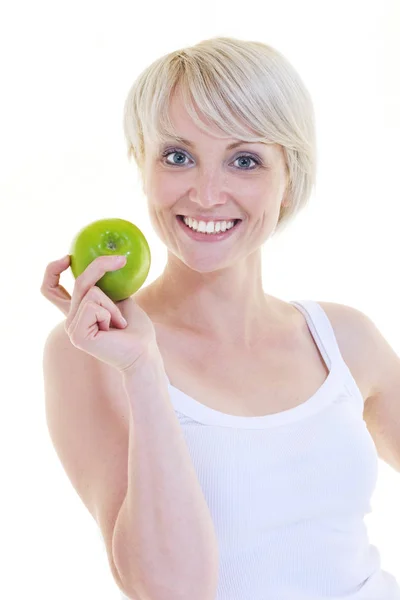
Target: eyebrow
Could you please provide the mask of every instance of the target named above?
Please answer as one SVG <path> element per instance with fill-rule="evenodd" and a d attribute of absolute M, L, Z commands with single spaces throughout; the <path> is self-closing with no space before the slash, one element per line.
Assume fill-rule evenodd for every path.
<path fill-rule="evenodd" d="M 182 143 L 186 145 L 191 148 L 195 148 L 195 144 L 190 141 L 183 138 L 178 137 L 175 137 L 171 138 L 171 141 L 174 141 Z M 254 144 L 258 142 L 247 142 L 243 140 L 239 140 L 239 141 L 233 143 L 227 146 L 226 149 L 229 150 L 237 147 L 244 144 Z"/>

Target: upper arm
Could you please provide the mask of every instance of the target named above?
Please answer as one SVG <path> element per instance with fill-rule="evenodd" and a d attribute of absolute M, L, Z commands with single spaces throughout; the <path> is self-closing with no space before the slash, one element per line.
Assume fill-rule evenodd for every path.
<path fill-rule="evenodd" d="M 372 321 L 368 319 L 366 326 L 366 343 L 370 343 L 374 350 L 374 364 L 372 369 L 375 376 L 375 384 L 370 396 L 366 399 L 364 409 L 364 418 L 369 431 L 375 442 L 380 458 L 400 473 L 400 358 Z"/>
<path fill-rule="evenodd" d="M 62 322 L 51 331 L 44 346 L 43 363 L 46 421 L 52 443 L 66 473 L 82 501 L 97 523 L 102 533 L 112 574 L 118 586 L 122 589 L 120 579 L 112 556 L 112 541 L 115 522 L 127 491 L 127 468 L 129 436 L 129 423 L 126 399 L 120 374 L 115 370 L 74 346 L 69 339 Z"/>
<path fill-rule="evenodd" d="M 368 382 L 368 395 L 365 400 L 363 417 L 376 446 L 379 457 L 396 470 L 400 472 L 400 358 L 382 334 L 371 318 L 360 310 L 350 306 L 334 303 L 320 302 L 321 306 L 325 309 L 333 325 L 343 356 L 348 358 L 350 364 L 364 381 Z"/>

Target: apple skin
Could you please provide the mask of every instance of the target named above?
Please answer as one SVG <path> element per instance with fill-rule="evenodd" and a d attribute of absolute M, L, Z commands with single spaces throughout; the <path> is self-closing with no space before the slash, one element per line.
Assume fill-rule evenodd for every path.
<path fill-rule="evenodd" d="M 73 239 L 70 250 L 71 261 L 70 266 L 75 279 L 82 273 L 93 260 L 102 255 L 125 255 L 127 260 L 125 265 L 119 269 L 106 272 L 96 284 L 112 301 L 116 302 L 126 299 L 135 293 L 144 283 L 148 275 L 151 263 L 151 255 L 149 245 L 145 237 L 139 228 L 129 221 L 117 218 L 109 218 L 95 221 L 82 228 Z"/>

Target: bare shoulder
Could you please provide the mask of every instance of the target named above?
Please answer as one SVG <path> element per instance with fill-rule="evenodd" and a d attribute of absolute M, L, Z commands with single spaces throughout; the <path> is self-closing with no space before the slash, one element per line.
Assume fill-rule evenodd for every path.
<path fill-rule="evenodd" d="M 389 363 L 393 369 L 400 363 L 399 359 L 374 322 L 366 313 L 354 307 L 333 302 L 317 301 L 326 313 L 332 325 L 342 355 L 350 368 L 360 380 L 365 381 L 369 387 L 366 399 L 378 393 L 387 375 L 385 368 Z"/>
<path fill-rule="evenodd" d="M 127 408 L 122 377 L 116 369 L 74 346 L 71 341 L 65 328 L 65 318 L 54 326 L 49 332 L 45 341 L 43 358 L 53 356 L 55 350 L 60 357 L 60 361 L 73 366 L 74 380 L 84 385 L 87 383 L 89 371 L 95 373 L 96 379 L 108 400 L 109 408 L 116 414 L 123 416 L 125 419 L 125 423 L 128 423 L 127 414 Z M 125 316 L 129 311 L 129 302 L 123 301 L 122 306 L 118 307 Z M 50 377 L 52 370 L 47 370 L 44 374 L 45 379 Z"/>
<path fill-rule="evenodd" d="M 347 305 L 331 302 L 321 301 L 317 301 L 327 315 L 334 330 L 338 343 L 343 345 L 343 349 L 346 353 L 352 351 L 358 353 L 360 350 L 360 342 L 365 342 L 365 336 L 369 334 L 373 324 L 370 318 L 362 311 L 354 307 Z"/>
<path fill-rule="evenodd" d="M 350 352 L 352 361 L 358 361 L 362 373 L 369 380 L 370 390 L 366 398 L 363 416 L 369 431 L 375 443 L 380 458 L 393 468 L 400 474 L 400 357 L 385 338 L 379 329 L 368 315 L 352 307 L 333 303 L 319 302 L 321 306 L 326 312 L 338 337 L 338 344 L 343 346 L 344 351 Z"/>

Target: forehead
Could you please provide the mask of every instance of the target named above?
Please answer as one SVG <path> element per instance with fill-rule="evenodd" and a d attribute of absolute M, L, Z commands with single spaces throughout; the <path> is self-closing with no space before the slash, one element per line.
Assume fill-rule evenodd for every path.
<path fill-rule="evenodd" d="M 183 99 L 177 90 L 171 97 L 168 107 L 168 114 L 174 130 L 179 137 L 191 141 L 195 146 L 200 148 L 202 143 L 206 144 L 212 141 L 216 143 L 219 142 L 224 148 L 230 143 L 237 142 L 240 138 L 236 137 L 232 137 L 222 130 L 214 123 L 207 119 L 204 114 L 200 111 L 197 105 L 195 105 L 196 114 L 199 120 L 207 126 L 208 132 L 204 131 L 200 128 L 187 111 Z M 267 149 L 269 155 L 283 160 L 283 150 L 281 146 L 275 143 L 253 142 L 251 144 L 254 149 L 265 151 Z M 248 130 L 250 135 L 254 135 L 255 133 L 248 124 L 242 121 L 244 128 Z"/>
<path fill-rule="evenodd" d="M 183 100 L 180 94 L 176 93 L 171 98 L 168 109 L 169 116 L 175 130 L 179 136 L 189 139 L 194 139 L 198 136 L 209 136 L 216 139 L 221 139 L 230 140 L 229 136 L 218 128 L 215 124 L 211 122 L 202 114 L 197 106 L 195 106 L 196 114 L 199 119 L 211 132 L 211 134 L 207 133 L 198 127 L 198 126 L 187 111 Z"/>

